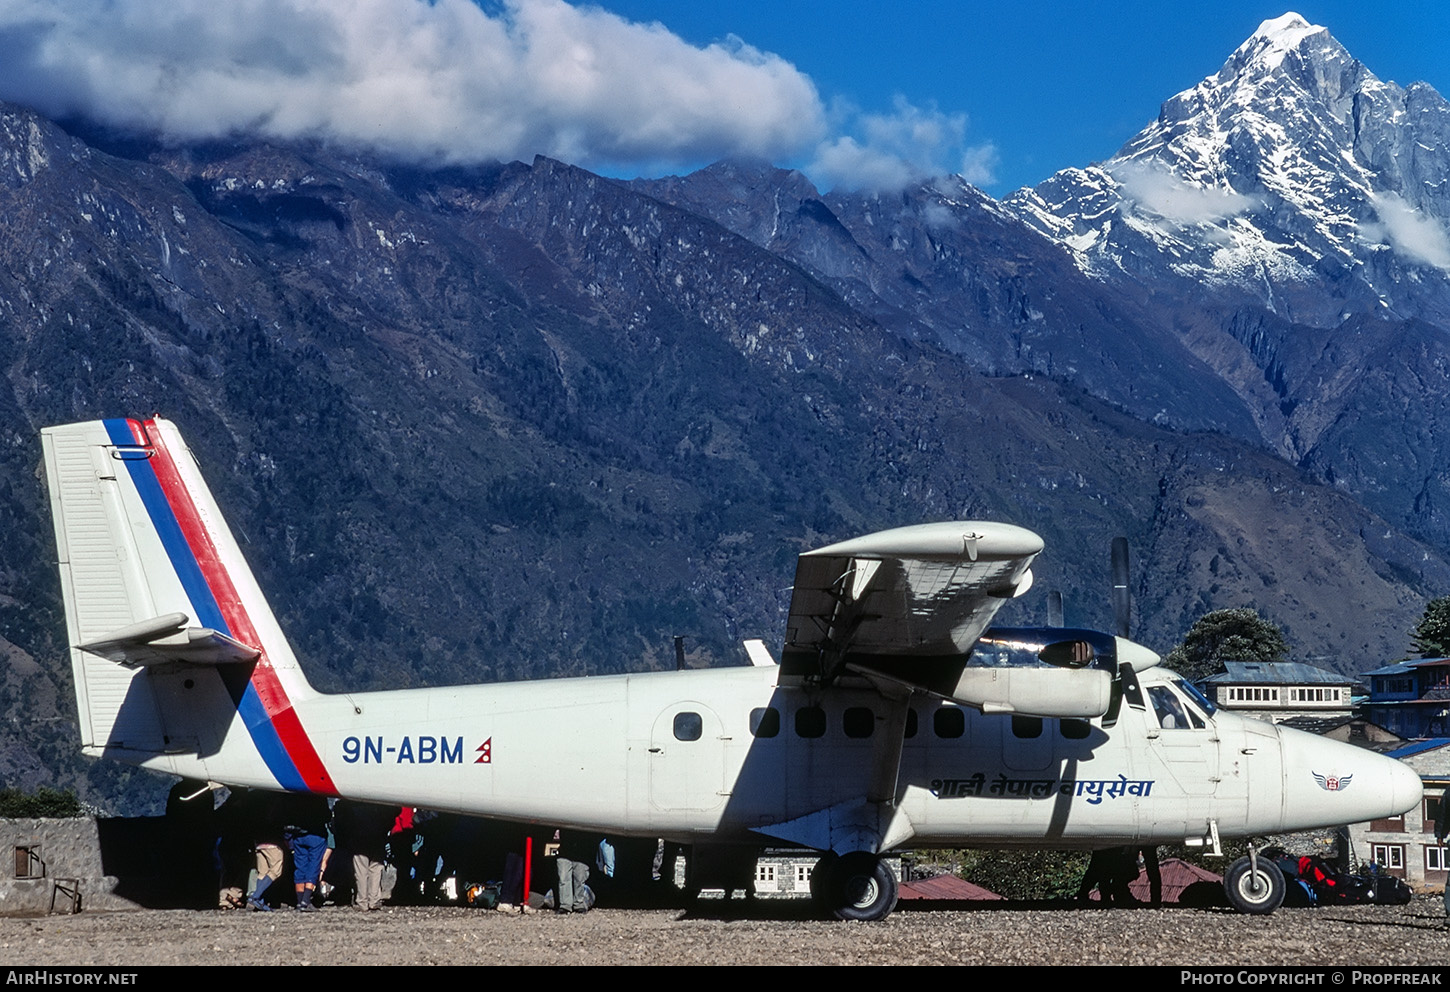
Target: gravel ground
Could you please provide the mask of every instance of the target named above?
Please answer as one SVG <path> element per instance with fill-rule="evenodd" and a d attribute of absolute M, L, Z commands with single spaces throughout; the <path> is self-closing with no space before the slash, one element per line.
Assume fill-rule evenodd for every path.
<path fill-rule="evenodd" d="M 0 965 L 76 965 L 339 964 L 369 965 L 574 964 L 755 964 L 1312 965 L 1450 965 L 1450 931 L 1442 929 L 1442 903 L 1437 895 L 1400 907 L 1373 906 L 1281 911 L 1269 917 L 1246 917 L 1222 909 L 1094 910 L 1055 908 L 900 909 L 882 924 L 836 923 L 806 919 L 799 904 L 767 904 L 728 913 L 707 906 L 695 911 L 598 909 L 584 916 L 515 915 L 456 908 L 394 908 L 370 915 L 333 907 L 316 914 L 171 911 L 145 911 L 27 919 L 0 919 Z"/>

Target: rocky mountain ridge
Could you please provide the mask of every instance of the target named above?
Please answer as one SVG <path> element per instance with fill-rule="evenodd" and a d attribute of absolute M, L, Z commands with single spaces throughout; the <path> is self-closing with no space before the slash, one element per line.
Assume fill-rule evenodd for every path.
<path fill-rule="evenodd" d="M 628 671 L 672 665 L 670 634 L 686 635 L 691 665 L 739 663 L 742 636 L 778 644 L 796 552 L 870 530 L 936 519 L 985 518 L 1024 524 L 1046 537 L 1036 592 L 1004 609 L 1004 622 L 1042 622 L 1045 590 L 1063 590 L 1071 624 L 1108 624 L 1107 543 L 1127 533 L 1135 551 L 1136 631 L 1165 651 L 1200 612 L 1252 604 L 1283 625 L 1298 657 L 1353 672 L 1402 654 L 1425 600 L 1450 586 L 1437 397 L 1444 398 L 1443 330 L 1427 316 L 1392 321 L 1375 312 L 1329 327 L 1294 322 L 1250 297 L 1178 298 L 1177 283 L 1104 280 L 1076 251 L 960 181 L 937 181 L 894 195 L 820 194 L 799 173 L 725 162 L 683 178 L 621 183 L 551 160 L 427 171 L 316 146 L 164 146 L 0 109 L 0 467 L 0 653 L 0 782 L 74 781 L 103 801 L 128 794 L 127 772 L 75 758 L 68 667 L 36 431 L 48 423 L 159 412 L 180 424 L 313 682 L 328 691 Z"/>

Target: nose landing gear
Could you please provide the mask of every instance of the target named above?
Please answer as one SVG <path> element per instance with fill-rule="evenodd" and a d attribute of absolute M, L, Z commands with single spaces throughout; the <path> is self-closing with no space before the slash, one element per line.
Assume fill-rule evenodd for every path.
<path fill-rule="evenodd" d="M 1231 905 L 1240 912 L 1255 915 L 1266 915 L 1274 912 L 1284 900 L 1287 884 L 1282 873 L 1270 860 L 1258 858 L 1251 847 L 1251 855 L 1236 860 L 1224 875 L 1224 886 Z"/>

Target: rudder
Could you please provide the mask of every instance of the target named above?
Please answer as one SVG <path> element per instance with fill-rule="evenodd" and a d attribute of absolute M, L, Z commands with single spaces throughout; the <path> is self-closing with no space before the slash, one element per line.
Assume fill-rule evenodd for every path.
<path fill-rule="evenodd" d="M 169 421 L 116 419 L 53 427 L 42 432 L 83 743 L 87 753 L 180 773 L 332 793 L 332 783 L 296 715 L 293 703 L 314 696 L 178 431 Z"/>

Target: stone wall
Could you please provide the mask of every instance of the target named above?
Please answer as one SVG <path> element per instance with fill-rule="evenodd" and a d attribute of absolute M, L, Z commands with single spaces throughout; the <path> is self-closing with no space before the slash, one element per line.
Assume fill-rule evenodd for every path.
<path fill-rule="evenodd" d="M 168 892 L 166 865 L 166 826 L 163 817 L 142 818 L 0 819 L 0 915 L 43 915 L 51 911 L 72 912 L 77 901 L 68 893 L 78 893 L 79 907 L 84 910 L 114 910 L 177 905 L 174 893 Z"/>

